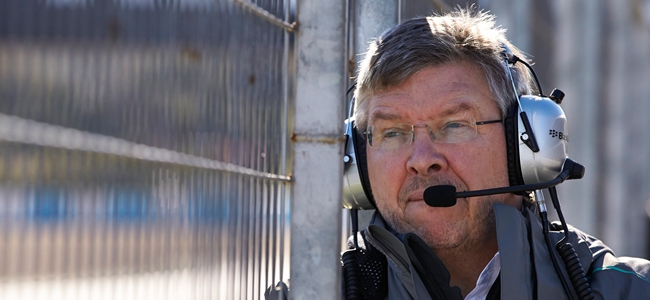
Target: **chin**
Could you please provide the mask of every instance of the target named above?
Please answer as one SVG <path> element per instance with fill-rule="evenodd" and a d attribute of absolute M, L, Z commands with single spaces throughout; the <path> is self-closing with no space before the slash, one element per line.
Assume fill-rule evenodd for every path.
<path fill-rule="evenodd" d="M 462 241 L 467 239 L 460 234 L 464 231 L 459 231 L 457 225 L 445 223 L 427 227 L 423 226 L 418 227 L 414 233 L 424 240 L 426 244 L 433 249 L 451 249 L 459 247 Z"/>

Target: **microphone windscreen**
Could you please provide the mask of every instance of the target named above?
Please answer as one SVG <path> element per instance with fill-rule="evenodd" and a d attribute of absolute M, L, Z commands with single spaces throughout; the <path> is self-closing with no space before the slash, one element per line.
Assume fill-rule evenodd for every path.
<path fill-rule="evenodd" d="M 432 207 L 450 207 L 456 205 L 456 190 L 455 186 L 449 185 L 439 185 L 428 187 L 424 192 L 423 197 L 426 204 Z"/>

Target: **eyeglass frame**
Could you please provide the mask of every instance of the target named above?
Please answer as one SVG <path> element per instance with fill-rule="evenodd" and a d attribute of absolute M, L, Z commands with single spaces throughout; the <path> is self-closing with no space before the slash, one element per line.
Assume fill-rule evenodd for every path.
<path fill-rule="evenodd" d="M 490 124 L 503 123 L 503 119 L 495 119 L 491 120 L 479 121 L 474 121 L 468 122 L 476 126 L 474 128 L 475 135 L 470 138 L 466 140 L 457 141 L 453 142 L 440 142 L 435 140 L 432 127 L 425 123 L 423 124 L 414 125 L 409 123 L 397 123 L 393 126 L 386 128 L 394 128 L 400 125 L 407 125 L 411 126 L 410 134 L 411 136 L 407 143 L 404 143 L 400 146 L 396 148 L 388 149 L 381 148 L 380 146 L 372 146 L 372 130 L 373 126 L 369 126 L 367 130 L 363 132 L 363 135 L 366 139 L 369 146 L 374 149 L 391 150 L 397 150 L 402 148 L 405 146 L 413 144 L 415 136 L 415 128 L 423 127 L 427 127 L 430 139 L 435 143 L 442 144 L 449 144 L 458 143 L 466 141 L 472 140 L 478 136 L 478 128 L 477 126 Z M 440 129 L 437 130 L 439 133 Z M 469 118 L 472 120 L 474 118 Z"/>

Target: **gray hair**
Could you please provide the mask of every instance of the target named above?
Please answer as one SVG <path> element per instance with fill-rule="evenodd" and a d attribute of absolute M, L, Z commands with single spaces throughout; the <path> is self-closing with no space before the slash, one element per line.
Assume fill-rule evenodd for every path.
<path fill-rule="evenodd" d="M 511 81 L 504 58 L 504 44 L 511 52 L 522 60 L 526 60 L 523 53 L 506 40 L 505 30 L 495 26 L 494 16 L 482 11 L 477 11 L 472 8 L 466 9 L 458 8 L 448 14 L 417 18 L 406 21 L 388 30 L 370 44 L 364 59 L 360 62 L 355 93 L 355 110 L 356 126 L 363 131 L 367 128 L 368 116 L 367 99 L 377 93 L 401 84 L 414 74 L 428 67 L 438 66 L 446 63 L 467 61 L 475 64 L 482 69 L 503 118 L 510 104 L 516 100 L 512 85 L 515 84 L 518 95 L 531 93 L 532 85 L 530 72 L 521 62 L 511 68 L 513 81 Z"/>

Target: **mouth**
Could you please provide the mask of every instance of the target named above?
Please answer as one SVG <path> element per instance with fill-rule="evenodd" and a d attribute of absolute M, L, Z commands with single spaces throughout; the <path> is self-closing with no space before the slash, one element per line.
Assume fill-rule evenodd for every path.
<path fill-rule="evenodd" d="M 398 202 L 403 208 L 411 202 L 416 203 L 420 203 L 424 202 L 424 193 L 426 189 L 432 186 L 441 185 L 451 185 L 455 186 L 457 190 L 463 190 L 458 188 L 460 186 L 456 184 L 455 185 L 455 181 L 445 177 L 445 178 L 438 177 L 424 178 L 416 176 L 407 181 L 406 183 L 400 190 L 398 193 Z"/>
<path fill-rule="evenodd" d="M 439 208 L 445 208 L 455 206 L 460 199 L 455 198 L 455 194 L 456 188 L 453 186 L 441 186 L 447 188 L 451 187 L 453 191 L 451 194 L 444 189 L 441 191 L 436 189 L 433 196 L 430 190 L 431 186 L 425 189 L 418 189 L 410 193 L 404 200 L 403 207 L 405 207 L 409 204 L 414 204 L 423 203 L 430 207 Z"/>
<path fill-rule="evenodd" d="M 409 195 L 406 199 L 406 202 L 411 202 L 424 201 L 424 189 L 420 190 L 417 190 L 410 194 Z"/>

